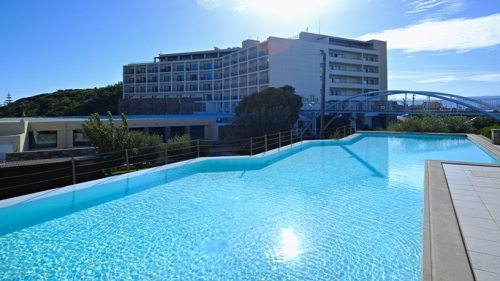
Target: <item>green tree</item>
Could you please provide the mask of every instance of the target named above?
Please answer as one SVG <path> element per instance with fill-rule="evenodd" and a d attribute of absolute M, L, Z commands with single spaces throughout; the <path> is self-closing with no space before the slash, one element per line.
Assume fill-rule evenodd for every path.
<path fill-rule="evenodd" d="M 4 105 L 8 105 L 12 103 L 12 99 L 10 93 L 11 92 L 8 92 Z"/>
<path fill-rule="evenodd" d="M 91 143 L 103 160 L 103 164 L 107 169 L 119 165 L 119 161 L 123 156 L 123 151 L 129 147 L 130 141 L 130 133 L 127 120 L 124 114 L 121 114 L 122 125 L 118 126 L 115 126 L 111 112 L 107 111 L 108 123 L 106 124 L 102 122 L 98 113 L 95 113 L 89 116 L 87 120 L 83 123 L 80 130 Z"/>
<path fill-rule="evenodd" d="M 61 90 L 51 93 L 38 95 L 31 97 L 23 98 L 10 103 L 9 107 L 5 106 L 0 108 L 0 117 L 17 117 L 21 116 L 23 111 L 29 117 L 34 116 L 38 117 L 49 116 L 88 116 L 96 112 L 100 114 L 106 114 L 107 111 L 111 111 L 114 114 L 118 114 L 118 102 L 122 97 L 122 82 L 100 88 L 82 89 L 73 89 Z"/>
<path fill-rule="evenodd" d="M 303 104 L 300 96 L 295 94 L 295 89 L 291 86 L 288 85 L 278 88 L 271 87 L 243 98 L 235 109 L 236 116 L 231 121 L 231 130 L 241 137 L 250 137 L 261 136 L 267 134 L 271 134 L 283 131 L 290 130 L 292 126 L 298 118 L 300 110 Z"/>

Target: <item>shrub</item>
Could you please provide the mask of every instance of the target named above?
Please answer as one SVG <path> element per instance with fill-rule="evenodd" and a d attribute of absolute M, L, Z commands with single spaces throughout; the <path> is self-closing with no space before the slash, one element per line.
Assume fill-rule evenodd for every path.
<path fill-rule="evenodd" d="M 480 129 L 476 132 L 476 134 L 485 136 L 486 137 L 490 139 L 491 139 L 491 129 L 500 129 L 500 125 L 498 124 L 494 124 L 496 125 L 484 127 Z"/>
<path fill-rule="evenodd" d="M 471 121 L 469 119 L 462 117 L 443 116 L 439 115 L 425 114 L 422 116 L 412 115 L 408 116 L 405 120 L 398 123 L 393 123 L 389 124 L 388 129 L 389 131 L 410 132 L 422 132 L 445 133 L 471 133 L 475 131 Z"/>
<path fill-rule="evenodd" d="M 192 146 L 191 142 L 191 138 L 189 134 L 185 134 L 181 136 L 176 135 L 174 138 L 168 140 L 166 144 L 166 148 L 168 153 L 168 156 L 172 156 L 173 157 L 185 155 L 191 152 L 191 148 Z"/>

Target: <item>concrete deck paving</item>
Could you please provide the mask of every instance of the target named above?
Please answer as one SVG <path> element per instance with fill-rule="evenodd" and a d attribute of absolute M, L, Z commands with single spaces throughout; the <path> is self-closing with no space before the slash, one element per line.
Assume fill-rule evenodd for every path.
<path fill-rule="evenodd" d="M 429 160 L 426 161 L 423 245 L 422 280 L 476 280 L 481 281 L 500 280 L 500 164 L 468 163 Z M 492 144 L 490 140 L 481 136 L 469 135 L 469 139 L 476 142 L 500 160 L 500 147 Z"/>
<path fill-rule="evenodd" d="M 448 185 L 458 219 L 463 238 L 476 280 L 481 281 L 500 280 L 500 167 L 468 165 L 452 164 L 443 164 L 444 169 Z"/>

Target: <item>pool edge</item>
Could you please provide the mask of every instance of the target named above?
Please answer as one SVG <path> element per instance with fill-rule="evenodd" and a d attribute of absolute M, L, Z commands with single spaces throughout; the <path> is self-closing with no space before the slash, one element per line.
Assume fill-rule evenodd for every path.
<path fill-rule="evenodd" d="M 466 281 L 475 280 L 472 267 L 470 263 L 457 218 L 455 212 L 444 171 L 442 164 L 447 162 L 435 160 L 426 160 L 425 165 L 424 198 L 422 246 L 422 259 L 421 280 Z"/>

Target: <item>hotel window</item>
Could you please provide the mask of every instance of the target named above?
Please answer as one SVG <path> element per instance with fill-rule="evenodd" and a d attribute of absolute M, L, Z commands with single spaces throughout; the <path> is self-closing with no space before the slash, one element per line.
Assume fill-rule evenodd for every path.
<path fill-rule="evenodd" d="M 134 87 L 129 87 L 128 89 L 128 93 L 134 93 Z"/>
<path fill-rule="evenodd" d="M 184 65 L 178 65 L 176 69 L 178 70 L 176 71 L 184 71 Z"/>
<path fill-rule="evenodd" d="M 338 53 L 334 54 L 334 57 L 341 58 L 345 58 L 345 55 L 343 54 L 336 54 Z"/>
<path fill-rule="evenodd" d="M 140 73 L 146 73 L 146 67 L 145 69 L 144 67 L 140 69 Z"/>
<path fill-rule="evenodd" d="M 133 78 L 129 78 L 128 81 L 130 83 L 134 83 L 134 79 Z"/>
<path fill-rule="evenodd" d="M 73 146 L 76 147 L 88 146 L 92 146 L 89 140 L 84 137 L 83 133 L 82 133 L 77 130 L 73 130 Z"/>
<path fill-rule="evenodd" d="M 57 148 L 57 131 L 30 131 L 29 134 L 29 149 L 34 149 L 53 148 Z"/>

